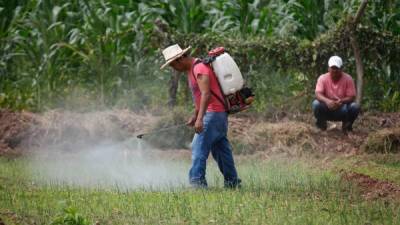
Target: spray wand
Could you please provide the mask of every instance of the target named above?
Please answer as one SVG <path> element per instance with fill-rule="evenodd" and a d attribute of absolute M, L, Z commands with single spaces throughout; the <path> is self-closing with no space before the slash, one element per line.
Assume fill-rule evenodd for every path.
<path fill-rule="evenodd" d="M 144 133 L 137 135 L 137 138 L 142 139 L 144 135 L 145 136 L 158 133 L 172 129 L 175 129 L 181 127 L 186 126 L 186 123 L 182 123 L 184 124 L 180 124 L 167 127 L 159 129 L 154 130 L 146 133 Z"/>

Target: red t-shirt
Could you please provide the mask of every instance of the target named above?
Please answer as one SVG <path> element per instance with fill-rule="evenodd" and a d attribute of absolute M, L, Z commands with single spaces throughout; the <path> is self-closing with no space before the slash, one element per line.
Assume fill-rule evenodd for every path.
<path fill-rule="evenodd" d="M 223 103 L 214 96 L 215 93 L 222 101 L 224 99 L 218 83 L 217 78 L 213 70 L 207 65 L 203 63 L 197 63 L 195 66 L 196 59 L 192 61 L 192 67 L 188 75 L 188 79 L 190 90 L 191 88 L 192 95 L 195 105 L 196 110 L 199 110 L 200 106 L 201 94 L 197 81 L 199 74 L 209 77 L 210 87 L 212 92 L 210 100 L 207 108 L 207 112 L 226 112 L 225 107 Z M 194 68 L 193 67 L 194 64 Z"/>
<path fill-rule="evenodd" d="M 338 81 L 334 82 L 331 78 L 330 73 L 325 73 L 327 74 L 324 74 L 319 77 L 317 82 L 315 91 L 321 93 L 325 96 L 330 99 L 341 99 L 345 97 L 356 96 L 356 91 L 354 82 L 351 76 L 343 72 L 341 77 Z"/>

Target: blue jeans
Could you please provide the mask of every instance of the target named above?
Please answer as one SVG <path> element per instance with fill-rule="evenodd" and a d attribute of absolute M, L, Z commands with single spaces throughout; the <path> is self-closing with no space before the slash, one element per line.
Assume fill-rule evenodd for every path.
<path fill-rule="evenodd" d="M 314 115 L 317 120 L 317 124 L 326 123 L 326 121 L 340 121 L 349 123 L 350 125 L 351 126 L 357 117 L 359 113 L 360 109 L 360 106 L 356 103 L 354 102 L 346 104 L 343 104 L 339 109 L 335 110 L 330 110 L 324 102 L 321 102 L 317 100 L 313 100 L 312 107 Z"/>
<path fill-rule="evenodd" d="M 233 158 L 231 146 L 227 138 L 228 122 L 227 117 L 227 113 L 223 112 L 207 112 L 203 119 L 204 130 L 200 133 L 195 135 L 192 142 L 192 166 L 189 173 L 189 178 L 191 185 L 199 187 L 207 187 L 206 174 L 206 162 L 210 152 L 211 151 L 213 157 L 217 163 L 220 171 L 224 177 L 224 182 L 226 187 L 235 187 L 239 185 L 241 181 L 238 177 Z"/>

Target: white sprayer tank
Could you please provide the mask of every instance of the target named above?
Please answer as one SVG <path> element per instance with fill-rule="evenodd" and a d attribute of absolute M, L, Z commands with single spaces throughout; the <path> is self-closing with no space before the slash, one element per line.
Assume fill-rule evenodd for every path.
<path fill-rule="evenodd" d="M 217 57 L 216 58 L 212 63 L 212 66 L 215 73 L 219 81 L 221 87 L 224 94 L 225 95 L 233 94 L 234 93 L 243 88 L 244 82 L 243 78 L 238 66 L 237 65 L 233 59 L 229 54 L 225 52 Z"/>

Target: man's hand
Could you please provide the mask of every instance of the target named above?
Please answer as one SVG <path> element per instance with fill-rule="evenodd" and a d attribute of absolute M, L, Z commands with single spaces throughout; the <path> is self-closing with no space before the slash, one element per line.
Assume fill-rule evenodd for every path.
<path fill-rule="evenodd" d="M 327 107 L 331 110 L 335 110 L 341 107 L 342 105 L 341 101 L 339 100 L 329 100 L 327 103 Z"/>
<path fill-rule="evenodd" d="M 347 96 L 345 97 L 340 99 L 340 102 L 343 104 L 345 104 L 353 102 L 355 100 L 355 96 Z"/>
<path fill-rule="evenodd" d="M 328 109 L 332 110 L 335 106 L 335 101 L 331 100 L 327 100 L 329 101 L 326 101 L 326 106 L 327 104 Z"/>
<path fill-rule="evenodd" d="M 197 119 L 194 126 L 196 134 L 197 133 L 201 133 L 203 130 L 203 123 L 202 119 Z"/>
<path fill-rule="evenodd" d="M 189 126 L 193 127 L 195 124 L 197 116 L 193 115 L 194 116 L 190 117 L 186 124 L 188 126 Z"/>

